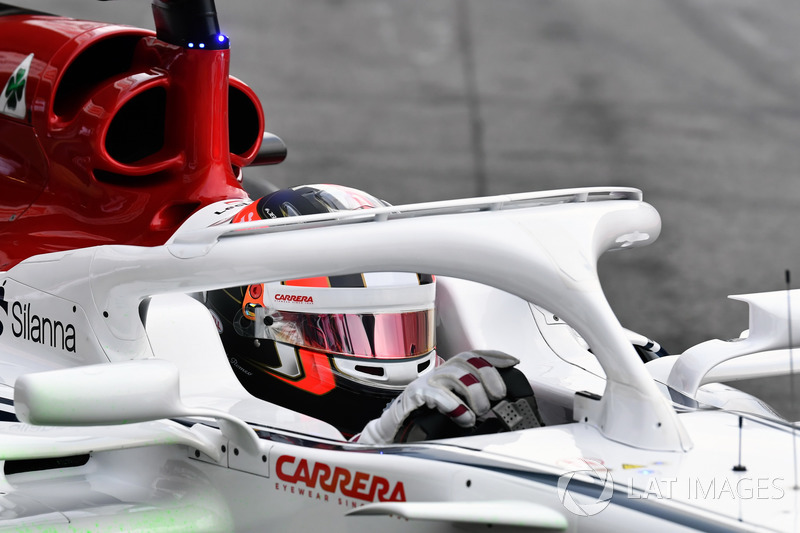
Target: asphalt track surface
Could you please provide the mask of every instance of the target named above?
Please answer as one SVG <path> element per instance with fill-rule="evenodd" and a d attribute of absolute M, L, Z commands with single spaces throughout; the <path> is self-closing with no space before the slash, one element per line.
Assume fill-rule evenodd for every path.
<path fill-rule="evenodd" d="M 608 255 L 600 264 L 607 295 L 624 325 L 659 341 L 674 354 L 706 339 L 736 337 L 747 325 L 747 305 L 726 299 L 727 295 L 785 289 L 784 271 L 791 269 L 800 287 L 800 237 L 795 230 L 800 190 L 800 5 L 795 0 L 342 0 L 216 0 L 222 28 L 232 39 L 232 73 L 253 87 L 266 109 L 267 129 L 284 138 L 290 153 L 283 165 L 247 170 L 245 176 L 252 184 L 264 179 L 279 186 L 330 181 L 366 189 L 394 204 L 556 188 L 615 185 L 638 187 L 662 215 L 663 229 L 658 242 L 644 249 Z M 152 27 L 148 0 L 29 0 L 18 4 L 52 13 Z M 748 382 L 742 387 L 761 395 L 792 419 L 800 419 L 800 409 L 790 408 L 789 379 Z"/>

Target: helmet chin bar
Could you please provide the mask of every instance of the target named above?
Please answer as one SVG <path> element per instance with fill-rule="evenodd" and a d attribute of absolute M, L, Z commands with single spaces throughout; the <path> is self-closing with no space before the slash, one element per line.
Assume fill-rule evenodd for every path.
<path fill-rule="evenodd" d="M 385 360 L 365 359 L 355 359 L 340 357 L 333 357 L 334 371 L 348 379 L 366 383 L 372 386 L 377 386 L 383 389 L 401 391 L 413 380 L 429 372 L 437 366 L 438 356 L 436 350 L 432 351 L 422 356 L 411 359 Z"/>

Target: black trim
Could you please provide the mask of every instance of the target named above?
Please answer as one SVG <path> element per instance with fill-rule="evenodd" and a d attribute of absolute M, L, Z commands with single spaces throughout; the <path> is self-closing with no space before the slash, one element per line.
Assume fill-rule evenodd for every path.
<path fill-rule="evenodd" d="M 2 410 L 0 410 L 0 422 L 19 422 L 19 420 L 14 412 L 10 412 Z M 0 404 L 9 406 L 9 407 L 13 408 L 14 404 L 13 400 L 5 397 L 0 397 Z"/>
<path fill-rule="evenodd" d="M 363 276 L 364 275 L 360 274 L 350 274 L 329 276 L 329 281 L 330 287 L 341 288 L 362 288 L 366 286 Z"/>
<path fill-rule="evenodd" d="M 4 470 L 4 475 L 11 475 L 19 473 L 48 470 L 67 468 L 82 466 L 89 462 L 90 454 L 81 454 L 72 456 L 49 458 L 14 460 L 5 461 Z"/>

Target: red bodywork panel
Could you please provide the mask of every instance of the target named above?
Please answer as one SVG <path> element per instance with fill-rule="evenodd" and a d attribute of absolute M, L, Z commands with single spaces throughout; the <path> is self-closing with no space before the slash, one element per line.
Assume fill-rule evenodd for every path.
<path fill-rule="evenodd" d="M 218 200 L 247 197 L 237 178 L 241 168 L 254 161 L 264 130 L 263 109 L 251 88 L 229 76 L 229 50 L 186 49 L 159 41 L 151 31 L 129 27 L 40 15 L 0 16 L 0 84 L 5 84 L 29 54 L 34 54 L 24 91 L 26 107 L 24 118 L 0 114 L 0 270 L 5 270 L 31 255 L 103 244 L 162 245 L 188 216 L 201 207 Z"/>

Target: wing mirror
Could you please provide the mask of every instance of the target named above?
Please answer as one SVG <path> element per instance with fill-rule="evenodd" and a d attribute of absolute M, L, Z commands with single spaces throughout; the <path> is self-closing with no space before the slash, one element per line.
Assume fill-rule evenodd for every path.
<path fill-rule="evenodd" d="M 254 160 L 250 165 L 254 166 L 273 165 L 278 164 L 285 160 L 287 153 L 287 147 L 281 138 L 266 131 L 263 135 L 261 146 Z"/>
<path fill-rule="evenodd" d="M 14 401 L 17 417 L 27 424 L 57 426 L 107 426 L 185 417 L 209 417 L 221 421 L 221 430 L 248 451 L 256 453 L 259 439 L 254 430 L 241 420 L 226 412 L 213 409 L 186 406 L 180 398 L 179 371 L 175 364 L 165 360 L 146 359 L 93 365 L 21 375 L 16 381 Z"/>

